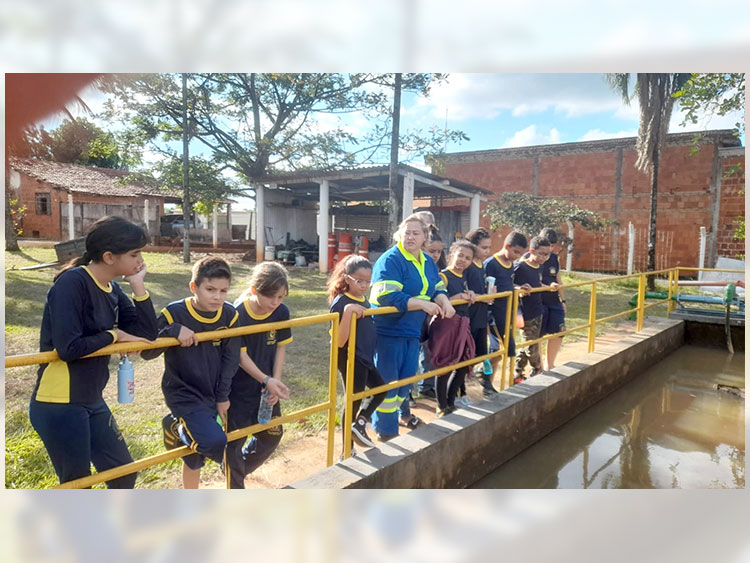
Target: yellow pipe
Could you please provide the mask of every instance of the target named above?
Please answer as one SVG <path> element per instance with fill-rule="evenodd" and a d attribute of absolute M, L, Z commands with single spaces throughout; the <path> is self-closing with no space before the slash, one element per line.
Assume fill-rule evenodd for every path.
<path fill-rule="evenodd" d="M 334 314 L 332 321 L 332 333 L 330 349 L 329 382 L 329 400 L 328 433 L 327 467 L 333 466 L 334 452 L 335 424 L 337 377 L 339 328 L 340 319 L 338 314 Z"/>
<path fill-rule="evenodd" d="M 591 287 L 590 305 L 589 314 L 588 348 L 588 353 L 592 353 L 595 349 L 596 312 L 597 303 L 596 298 L 596 282 L 594 282 Z"/>
<path fill-rule="evenodd" d="M 335 312 L 324 314 L 250 326 L 196 333 L 196 338 L 200 342 L 264 332 L 272 330 L 302 326 L 323 322 L 332 321 L 334 317 L 339 317 Z M 153 342 L 127 342 L 110 344 L 84 357 L 85 358 L 151 349 L 175 346 L 179 345 L 177 338 L 158 338 Z M 61 359 L 55 350 L 54 351 L 9 356 L 5 358 L 5 368 L 47 363 Z"/>
<path fill-rule="evenodd" d="M 345 410 L 342 431 L 344 441 L 343 452 L 344 459 L 348 459 L 351 455 L 351 428 L 353 416 L 352 412 L 354 399 L 352 399 L 355 362 L 356 354 L 356 331 L 357 319 L 355 315 L 351 315 L 351 321 L 348 345 L 347 366 L 345 388 Z"/>
<path fill-rule="evenodd" d="M 637 332 L 641 331 L 643 327 L 644 315 L 644 304 L 645 298 L 646 278 L 645 274 L 640 274 L 639 279 L 638 294 L 638 298 L 637 302 L 638 306 L 637 319 L 637 324 L 636 328 Z"/>
<path fill-rule="evenodd" d="M 511 330 L 515 336 L 515 323 L 518 312 L 519 305 L 520 291 L 516 289 L 513 293 L 512 309 L 510 319 L 508 319 L 506 311 L 506 342 L 509 342 L 509 336 Z M 506 357 L 507 367 L 507 372 L 504 372 L 504 377 L 507 377 L 505 387 L 506 389 L 513 385 L 513 375 L 515 364 L 515 357 L 508 354 Z M 514 348 L 518 348 L 518 342 L 514 337 Z"/>

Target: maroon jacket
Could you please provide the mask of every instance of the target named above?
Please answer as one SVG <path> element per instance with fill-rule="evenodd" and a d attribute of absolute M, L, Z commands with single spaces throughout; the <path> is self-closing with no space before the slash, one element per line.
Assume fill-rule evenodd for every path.
<path fill-rule="evenodd" d="M 431 356 L 431 362 L 436 369 L 467 360 L 475 357 L 475 344 L 471 334 L 469 317 L 456 315 L 449 319 L 442 318 L 438 316 L 434 317 L 428 326 L 428 346 Z"/>

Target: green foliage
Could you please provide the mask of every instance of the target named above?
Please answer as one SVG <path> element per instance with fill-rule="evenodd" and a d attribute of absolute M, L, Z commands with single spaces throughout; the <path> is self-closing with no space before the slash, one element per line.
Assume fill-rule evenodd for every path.
<path fill-rule="evenodd" d="M 689 123 L 697 124 L 701 116 L 707 113 L 723 116 L 729 113 L 740 111 L 744 113 L 745 103 L 745 73 L 694 73 L 673 97 L 678 100 L 684 116 L 682 125 Z M 735 124 L 737 136 L 744 131 L 744 120 L 740 120 Z"/>
<path fill-rule="evenodd" d="M 9 199 L 8 204 L 10 211 L 13 227 L 13 228 L 18 236 L 23 236 L 22 220 L 27 210 L 27 206 L 21 205 L 18 199 Z"/>
<path fill-rule="evenodd" d="M 14 154 L 58 162 L 117 169 L 125 168 L 137 162 L 138 158 L 130 155 L 113 133 L 106 132 L 88 120 L 81 118 L 73 120 L 67 119 L 57 128 L 49 132 L 42 127 L 31 126 L 25 131 L 24 146 L 20 151 L 16 150 Z"/>
<path fill-rule="evenodd" d="M 188 130 L 190 137 L 204 144 L 211 152 L 212 163 L 218 168 L 232 170 L 251 182 L 277 170 L 345 168 L 374 162 L 389 149 L 393 74 L 337 74 L 333 73 L 295 74 L 264 73 L 230 74 L 188 74 Z M 180 141 L 183 128 L 181 74 L 133 74 L 118 76 L 104 88 L 113 98 L 107 103 L 105 116 L 126 123 L 134 133 L 132 137 L 162 152 L 164 143 Z M 466 136 L 459 132 L 431 129 L 427 134 L 421 131 L 407 132 L 402 137 L 402 149 L 408 153 L 423 154 L 443 145 L 446 139 L 458 141 Z M 404 74 L 403 91 L 427 95 L 433 83 L 446 79 L 443 74 Z M 353 113 L 363 116 L 371 126 L 367 133 L 354 136 L 336 116 Z"/>
<path fill-rule="evenodd" d="M 491 220 L 491 225 L 493 229 L 503 226 L 509 226 L 530 236 L 534 236 L 546 227 L 558 228 L 569 221 L 579 225 L 588 230 L 599 230 L 617 222 L 605 219 L 593 212 L 579 207 L 574 204 L 558 200 L 540 197 L 520 192 L 508 192 L 503 194 L 498 201 L 489 204 L 485 213 Z"/>

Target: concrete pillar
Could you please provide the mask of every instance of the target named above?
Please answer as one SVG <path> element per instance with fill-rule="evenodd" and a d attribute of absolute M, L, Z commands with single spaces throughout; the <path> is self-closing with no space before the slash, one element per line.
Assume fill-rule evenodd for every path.
<path fill-rule="evenodd" d="M 149 220 L 149 201 L 148 199 L 144 199 L 144 220 L 146 233 L 150 235 Z"/>
<path fill-rule="evenodd" d="M 627 274 L 630 275 L 633 273 L 634 256 L 635 238 L 635 230 L 631 221 L 628 225 L 628 251 Z"/>
<path fill-rule="evenodd" d="M 471 200 L 470 210 L 469 225 L 469 230 L 475 229 L 479 227 L 480 217 L 480 195 L 475 193 Z"/>
<path fill-rule="evenodd" d="M 264 218 L 264 210 L 265 206 L 264 199 L 264 188 L 263 184 L 257 183 L 255 184 L 256 202 L 256 262 L 258 263 L 262 262 L 264 258 L 265 244 L 264 227 L 265 223 Z"/>
<path fill-rule="evenodd" d="M 574 227 L 572 221 L 567 221 L 568 232 L 568 236 L 570 239 L 567 250 L 566 263 L 566 271 L 571 272 L 572 270 L 573 245 L 574 233 Z"/>
<path fill-rule="evenodd" d="M 411 215 L 413 211 L 414 191 L 415 174 L 408 171 L 404 179 L 403 189 L 402 220 Z"/>
<path fill-rule="evenodd" d="M 329 184 L 327 180 L 320 181 L 319 214 L 318 226 L 319 244 L 319 271 L 322 273 L 328 273 L 328 237 L 329 227 L 328 223 L 329 213 Z"/>
<path fill-rule="evenodd" d="M 231 204 L 228 203 L 227 206 L 226 217 L 227 215 L 227 223 L 229 231 L 229 238 L 230 242 L 233 238 L 232 229 L 232 217 Z"/>
<path fill-rule="evenodd" d="M 252 230 L 252 226 L 253 214 L 252 210 L 248 210 L 248 215 L 246 229 L 245 237 L 248 242 L 251 240 L 251 233 L 255 233 Z"/>
<path fill-rule="evenodd" d="M 72 193 L 68 192 L 68 239 L 71 240 L 75 238 L 74 221 L 74 209 L 73 198 Z"/>
<path fill-rule="evenodd" d="M 218 204 L 215 204 L 212 211 L 212 238 L 213 248 L 218 248 Z"/>
<path fill-rule="evenodd" d="M 707 238 L 707 232 L 705 227 L 701 225 L 700 229 L 699 246 L 699 259 L 698 268 L 705 268 L 705 261 Z M 702 272 L 699 272 L 699 280 L 701 277 Z"/>

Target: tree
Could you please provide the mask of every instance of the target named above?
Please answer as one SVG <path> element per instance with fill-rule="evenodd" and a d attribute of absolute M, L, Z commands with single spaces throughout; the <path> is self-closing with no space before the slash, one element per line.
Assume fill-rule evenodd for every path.
<path fill-rule="evenodd" d="M 390 96 L 388 86 L 392 84 L 392 74 L 287 74 L 252 73 L 248 74 L 188 74 L 188 117 L 191 137 L 209 149 L 212 160 L 220 170 L 231 170 L 250 182 L 258 181 L 271 172 L 283 170 L 345 168 L 376 162 L 390 138 Z M 157 150 L 165 150 L 165 144 L 179 139 L 182 131 L 181 94 L 178 76 L 169 74 L 116 75 L 103 89 L 113 96 L 107 104 L 106 117 L 120 119 L 137 130 L 146 144 Z M 427 133 L 410 131 L 404 149 L 429 151 L 430 147 L 443 145 L 446 135 L 457 141 L 466 136 L 462 133 L 435 128 Z M 356 112 L 364 116 L 372 126 L 366 134 L 356 135 L 339 123 L 324 128 L 321 120 Z M 420 74 L 404 74 L 402 89 L 427 96 L 432 83 L 445 79 L 444 75 Z"/>
<path fill-rule="evenodd" d="M 113 133 L 106 132 L 85 118 L 67 119 L 55 129 L 49 132 L 42 127 L 30 126 L 25 131 L 23 149 L 15 152 L 20 156 L 25 156 L 58 162 L 117 169 L 126 168 L 137 161 L 136 157 L 127 154 Z"/>
<path fill-rule="evenodd" d="M 691 75 L 678 73 L 638 73 L 634 92 L 631 96 L 629 85 L 630 73 L 619 73 L 605 75 L 613 89 L 621 94 L 626 104 L 630 103 L 632 97 L 637 95 L 640 108 L 640 124 L 636 143 L 637 159 L 635 165 L 637 169 L 651 176 L 651 196 L 647 271 L 655 271 L 655 257 L 659 156 L 661 146 L 665 138 L 674 103 L 674 96 L 688 80 Z M 648 286 L 652 292 L 655 288 L 655 278 L 649 275 Z"/>
<path fill-rule="evenodd" d="M 708 114 L 723 116 L 729 113 L 740 112 L 744 114 L 745 104 L 745 73 L 694 73 L 673 96 L 679 103 L 681 111 L 685 114 L 681 125 L 689 123 L 697 124 L 700 118 Z M 739 120 L 735 125 L 738 135 L 744 133 L 744 120 Z"/>
<path fill-rule="evenodd" d="M 536 196 L 521 192 L 508 192 L 502 194 L 499 200 L 491 203 L 487 206 L 485 215 L 491 219 L 491 226 L 493 230 L 503 226 L 509 226 L 532 237 L 546 227 L 558 228 L 569 222 L 581 225 L 585 230 L 597 231 L 617 222 L 602 218 L 592 211 L 581 208 L 573 204 L 558 200 Z M 561 244 L 566 244 L 567 237 L 562 234 Z"/>

